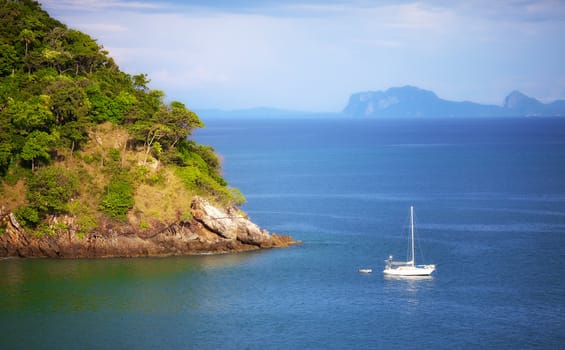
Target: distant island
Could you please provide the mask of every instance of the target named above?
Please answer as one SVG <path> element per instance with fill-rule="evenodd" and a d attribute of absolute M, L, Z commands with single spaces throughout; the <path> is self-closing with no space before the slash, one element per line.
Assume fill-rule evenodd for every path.
<path fill-rule="evenodd" d="M 518 91 L 513 91 L 505 98 L 502 106 L 481 104 L 467 101 L 457 102 L 446 100 L 437 96 L 434 92 L 410 86 L 392 87 L 385 91 L 375 91 L 361 92 L 351 95 L 349 102 L 343 111 L 345 115 L 355 117 L 417 118 L 422 117 L 534 117 L 538 116 L 555 117 L 565 117 L 565 100 L 559 100 L 545 104 Z"/>

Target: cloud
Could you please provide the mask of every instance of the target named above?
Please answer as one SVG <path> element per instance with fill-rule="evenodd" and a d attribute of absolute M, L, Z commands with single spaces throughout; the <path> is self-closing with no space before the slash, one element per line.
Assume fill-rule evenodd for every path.
<path fill-rule="evenodd" d="M 120 24 L 110 23 L 87 23 L 80 26 L 87 32 L 109 32 L 113 33 L 124 32 L 128 30 L 128 28 Z"/>
<path fill-rule="evenodd" d="M 211 70 L 207 67 L 201 66 L 199 67 L 193 67 L 179 72 L 164 68 L 159 69 L 151 72 L 151 82 L 160 86 L 164 86 L 178 88 L 180 87 L 190 89 L 198 87 L 202 87 L 203 84 L 208 85 L 223 85 L 231 79 L 216 70 Z"/>
<path fill-rule="evenodd" d="M 352 91 L 385 89 L 391 86 L 411 84 L 435 90 L 440 96 L 451 99 L 498 103 L 508 91 L 525 87 L 528 81 L 535 81 L 536 90 L 529 90 L 533 96 L 557 95 L 565 90 L 563 85 L 565 53 L 565 44 L 559 39 L 565 29 L 562 3 L 549 0 L 531 1 L 496 1 L 478 0 L 454 3 L 450 1 L 317 1 L 313 0 L 271 1 L 185 1 L 156 2 L 106 0 L 100 1 L 46 0 L 46 8 L 69 25 L 90 34 L 108 49 L 122 69 L 133 74 L 148 73 L 153 86 L 179 98 L 184 94 L 198 107 L 234 108 L 271 105 L 296 109 L 339 110 Z"/>
<path fill-rule="evenodd" d="M 87 12 L 109 10 L 154 10 L 163 8 L 163 6 L 157 3 L 151 2 L 130 1 L 120 0 L 43 0 L 42 2 L 44 6 L 50 9 L 62 11 L 76 11 Z"/>

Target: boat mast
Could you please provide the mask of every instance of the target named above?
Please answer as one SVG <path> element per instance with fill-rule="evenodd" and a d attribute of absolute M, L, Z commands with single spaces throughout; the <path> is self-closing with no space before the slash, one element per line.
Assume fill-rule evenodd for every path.
<path fill-rule="evenodd" d="M 414 255 L 415 255 L 414 250 L 414 221 L 413 206 L 410 207 L 411 225 L 411 259 L 410 263 L 413 267 L 415 262 Z"/>

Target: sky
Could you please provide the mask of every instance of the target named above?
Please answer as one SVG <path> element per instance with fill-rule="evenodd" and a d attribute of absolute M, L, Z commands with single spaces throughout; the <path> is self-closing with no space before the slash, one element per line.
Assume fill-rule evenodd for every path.
<path fill-rule="evenodd" d="M 151 81 L 151 88 L 163 90 L 169 100 L 179 100 L 191 108 L 239 109 L 265 107 L 322 112 L 339 112 L 345 107 L 350 95 L 355 92 L 385 90 L 391 87 L 410 85 L 433 91 L 441 98 L 456 101 L 470 101 L 499 105 L 511 91 L 518 90 L 543 102 L 565 99 L 565 0 L 471 0 L 461 1 L 439 0 L 278 0 L 169 0 L 42 0 L 43 9 L 70 27 L 89 34 L 108 50 L 122 70 L 130 74 L 146 73 Z"/>

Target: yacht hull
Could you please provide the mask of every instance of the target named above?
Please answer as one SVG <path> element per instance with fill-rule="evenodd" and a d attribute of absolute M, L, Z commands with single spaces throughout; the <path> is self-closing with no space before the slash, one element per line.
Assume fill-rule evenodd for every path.
<path fill-rule="evenodd" d="M 418 265 L 414 266 L 408 266 L 388 267 L 383 270 L 383 274 L 394 276 L 428 276 L 432 274 L 435 270 L 435 265 Z"/>

